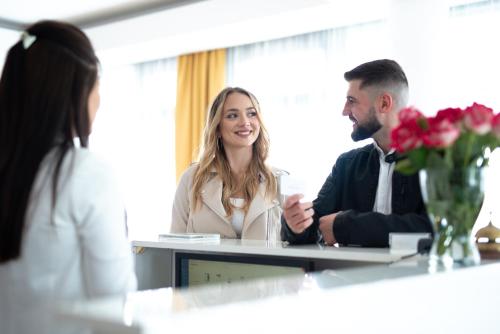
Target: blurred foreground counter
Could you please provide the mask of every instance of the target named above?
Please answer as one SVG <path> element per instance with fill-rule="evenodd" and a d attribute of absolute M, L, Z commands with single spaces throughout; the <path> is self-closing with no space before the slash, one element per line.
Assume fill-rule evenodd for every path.
<path fill-rule="evenodd" d="M 231 283 L 212 284 L 184 289 L 168 288 L 135 292 L 121 298 L 111 298 L 79 303 L 60 305 L 57 316 L 62 320 L 90 327 L 97 333 L 146 333 L 150 334 L 171 333 L 268 333 L 272 332 L 305 333 L 318 330 L 343 333 L 469 333 L 481 331 L 485 333 L 498 333 L 500 313 L 497 300 L 500 293 L 500 263 L 485 264 L 477 267 L 461 268 L 445 271 L 436 271 L 427 266 L 427 258 L 402 261 L 389 265 L 384 264 L 354 269 L 326 270 L 321 272 Z"/>

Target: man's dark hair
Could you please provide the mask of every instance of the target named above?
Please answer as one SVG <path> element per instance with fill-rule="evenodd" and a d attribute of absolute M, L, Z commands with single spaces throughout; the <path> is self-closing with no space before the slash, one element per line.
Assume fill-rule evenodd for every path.
<path fill-rule="evenodd" d="M 408 82 L 405 73 L 399 64 L 393 60 L 385 59 L 381 59 L 362 64 L 349 71 L 344 73 L 345 80 L 349 82 L 353 80 L 361 80 L 360 89 L 364 88 L 368 86 L 378 86 L 395 85 L 393 84 L 408 86 Z"/>

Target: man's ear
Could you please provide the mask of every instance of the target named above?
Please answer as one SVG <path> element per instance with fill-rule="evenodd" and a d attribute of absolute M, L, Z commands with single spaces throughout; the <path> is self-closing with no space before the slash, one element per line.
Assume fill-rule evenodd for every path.
<path fill-rule="evenodd" d="M 379 102 L 380 112 L 385 113 L 387 113 L 392 110 L 394 104 L 394 100 L 392 96 L 389 93 L 385 92 L 379 96 Z"/>

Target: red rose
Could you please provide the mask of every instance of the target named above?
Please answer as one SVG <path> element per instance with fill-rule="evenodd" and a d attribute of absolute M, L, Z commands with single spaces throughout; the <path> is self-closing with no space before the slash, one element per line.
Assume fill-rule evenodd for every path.
<path fill-rule="evenodd" d="M 434 159 L 439 159 L 452 167 L 463 166 L 475 166 L 485 158 L 486 148 L 494 149 L 500 146 L 500 114 L 494 114 L 492 109 L 478 103 L 474 103 L 465 109 L 455 108 L 447 108 L 438 111 L 434 117 L 425 117 L 420 111 L 413 107 L 402 109 L 398 116 L 400 122 L 398 127 L 394 128 L 391 133 L 391 147 L 400 153 L 409 155 L 396 164 L 396 169 L 402 173 L 411 173 L 434 164 Z"/>
<path fill-rule="evenodd" d="M 492 131 L 496 137 L 500 139 L 500 113 L 496 114 L 498 115 L 495 115 L 492 121 Z"/>
<path fill-rule="evenodd" d="M 422 135 L 423 131 L 414 118 L 413 121 L 407 121 L 403 122 L 397 127 L 392 130 L 391 135 L 391 147 L 395 149 L 400 153 L 403 153 L 417 148 L 422 146 Z"/>
<path fill-rule="evenodd" d="M 460 134 L 460 129 L 454 125 L 451 121 L 445 118 L 441 119 L 437 119 L 437 117 L 428 119 L 429 129 L 424 133 L 423 138 L 423 142 L 425 147 L 432 148 L 443 148 L 449 146 L 456 141 Z"/>
<path fill-rule="evenodd" d="M 478 134 L 483 135 L 487 133 L 491 130 L 491 125 L 494 115 L 492 109 L 480 104 L 474 103 L 472 106 L 468 107 L 464 110 L 464 123 L 467 128 Z"/>
<path fill-rule="evenodd" d="M 400 111 L 398 116 L 401 123 L 404 123 L 417 120 L 417 119 L 422 118 L 424 117 L 422 113 L 417 109 L 414 107 L 408 107 L 406 108 L 405 108 Z"/>
<path fill-rule="evenodd" d="M 443 109 L 438 111 L 436 116 L 435 117 L 438 121 L 445 119 L 449 120 L 451 123 L 455 123 L 459 121 L 463 118 L 464 114 L 463 110 L 459 108 L 446 108 L 448 109 Z"/>

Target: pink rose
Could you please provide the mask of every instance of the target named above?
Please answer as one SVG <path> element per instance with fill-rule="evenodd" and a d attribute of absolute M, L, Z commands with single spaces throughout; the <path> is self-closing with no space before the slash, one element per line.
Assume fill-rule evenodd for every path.
<path fill-rule="evenodd" d="M 422 113 L 417 109 L 414 107 L 408 107 L 406 108 L 405 108 L 400 111 L 398 116 L 401 123 L 404 123 L 416 120 L 424 117 Z"/>
<path fill-rule="evenodd" d="M 429 129 L 425 132 L 423 136 L 423 142 L 425 147 L 432 148 L 442 148 L 447 147 L 454 143 L 460 134 L 460 129 L 456 126 L 449 120 L 445 118 L 443 119 L 439 119 L 437 117 L 428 119 Z"/>
<path fill-rule="evenodd" d="M 397 127 L 392 130 L 391 135 L 391 147 L 395 149 L 400 153 L 402 153 L 418 148 L 422 146 L 422 135 L 423 131 L 414 118 L 413 121 L 408 121 L 403 122 Z"/>
<path fill-rule="evenodd" d="M 448 109 L 443 109 L 438 111 L 436 116 L 434 117 L 438 120 L 448 119 L 451 123 L 455 123 L 459 121 L 463 118 L 464 114 L 463 110 L 459 108 L 446 108 Z"/>
<path fill-rule="evenodd" d="M 495 115 L 492 121 L 492 131 L 495 136 L 500 139 L 500 113 L 499 113 Z"/>
<path fill-rule="evenodd" d="M 478 134 L 483 135 L 487 133 L 491 130 L 491 125 L 494 115 L 492 109 L 480 104 L 474 103 L 472 106 L 468 107 L 464 110 L 464 123 L 467 128 Z"/>

